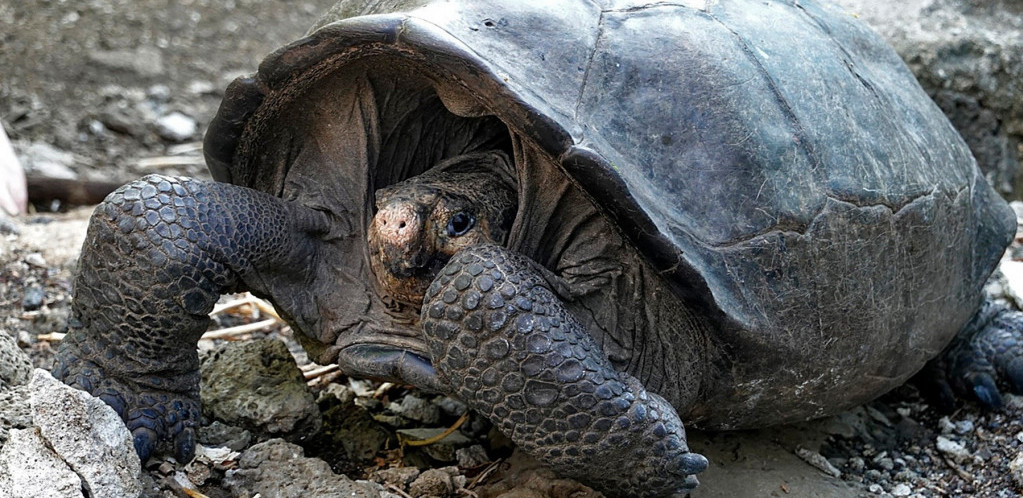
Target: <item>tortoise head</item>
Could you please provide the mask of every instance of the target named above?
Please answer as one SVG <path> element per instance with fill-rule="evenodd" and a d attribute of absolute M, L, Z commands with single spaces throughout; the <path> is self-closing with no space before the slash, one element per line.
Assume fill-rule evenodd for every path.
<path fill-rule="evenodd" d="M 502 152 L 488 152 L 458 157 L 423 174 L 376 191 L 376 213 L 369 226 L 368 239 L 370 264 L 382 293 L 399 302 L 419 307 L 429 285 L 454 254 L 469 246 L 482 243 L 504 244 L 514 219 L 516 204 L 514 187 L 505 176 L 481 166 L 491 165 L 496 161 L 508 161 Z"/>

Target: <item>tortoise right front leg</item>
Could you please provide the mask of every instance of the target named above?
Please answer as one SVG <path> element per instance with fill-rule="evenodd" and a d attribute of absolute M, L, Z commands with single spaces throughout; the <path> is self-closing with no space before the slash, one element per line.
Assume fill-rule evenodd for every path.
<path fill-rule="evenodd" d="M 199 397 L 199 366 L 196 344 L 210 323 L 209 313 L 222 293 L 245 290 L 268 295 L 272 288 L 301 295 L 301 290 L 313 277 L 319 235 L 328 230 L 326 215 L 250 189 L 227 184 L 152 175 L 119 188 L 102 203 L 92 217 L 77 271 L 68 334 L 58 350 L 54 376 L 70 385 L 92 393 L 116 409 L 133 435 L 136 450 L 144 462 L 159 444 L 171 443 L 178 457 L 189 458 L 194 450 L 194 438 L 200 414 Z"/>
<path fill-rule="evenodd" d="M 614 368 L 597 343 L 554 294 L 531 261 L 500 246 L 478 244 L 455 255 L 428 289 L 422 310 L 423 327 L 438 374 L 449 383 L 452 392 L 492 422 L 515 443 L 559 473 L 579 479 L 610 496 L 684 496 L 699 483 L 694 475 L 706 469 L 707 459 L 689 451 L 683 426 L 675 409 L 659 395 L 649 391 L 635 378 Z"/>

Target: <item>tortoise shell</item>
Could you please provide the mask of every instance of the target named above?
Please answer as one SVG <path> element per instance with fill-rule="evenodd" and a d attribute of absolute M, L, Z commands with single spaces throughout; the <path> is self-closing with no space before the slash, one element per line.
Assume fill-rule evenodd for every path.
<path fill-rule="evenodd" d="M 531 174 L 547 163 L 596 207 L 612 229 L 607 233 L 571 233 L 553 217 L 541 224 L 517 223 L 510 245 L 563 276 L 587 244 L 546 247 L 542 241 L 621 236 L 661 278 L 679 302 L 715 323 L 710 339 L 722 353 L 724 393 L 703 395 L 704 403 L 679 413 L 710 426 L 737 427 L 817 416 L 867 400 L 903 382 L 943 348 L 977 308 L 984 283 L 1016 229 L 1011 211 L 982 178 L 966 145 L 892 49 L 850 13 L 811 1 L 685 0 L 671 3 L 603 0 L 527 1 L 363 1 L 340 1 L 307 36 L 267 57 L 255 75 L 233 82 L 206 136 L 205 153 L 214 177 L 328 210 L 342 222 L 336 235 L 338 280 L 337 314 L 355 333 L 324 331 L 315 339 L 327 359 L 372 324 L 386 333 L 415 339 L 375 301 L 363 252 L 374 190 L 415 175 L 444 159 L 475 150 L 504 146 L 514 155 L 523 218 L 558 199 L 548 191 L 549 174 Z M 731 409 L 738 401 L 756 409 L 742 415 Z"/>

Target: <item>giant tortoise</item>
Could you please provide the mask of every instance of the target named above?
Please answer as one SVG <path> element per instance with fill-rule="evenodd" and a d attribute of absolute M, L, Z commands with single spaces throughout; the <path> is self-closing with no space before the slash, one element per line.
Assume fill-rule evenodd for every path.
<path fill-rule="evenodd" d="M 336 362 L 348 375 L 397 381 L 460 398 L 547 465 L 612 494 L 673 495 L 692 489 L 707 460 L 688 451 L 683 425 L 731 430 L 817 418 L 872 399 L 903 383 L 953 343 L 949 385 L 994 405 L 1009 379 L 1021 380 L 1019 314 L 983 304 L 982 287 L 1015 231 L 1013 213 L 986 183 L 963 141 L 892 50 L 851 14 L 810 0 L 685 0 L 669 3 L 626 0 L 499 1 L 340 1 L 306 37 L 268 56 L 255 75 L 232 82 L 205 139 L 206 160 L 216 182 L 152 175 L 113 192 L 93 215 L 77 275 L 69 336 L 60 347 L 56 376 L 103 399 L 122 415 L 143 458 L 162 446 L 183 456 L 192 454 L 199 415 L 197 341 L 209 324 L 208 313 L 222 293 L 247 290 L 270 299 L 318 363 Z"/>

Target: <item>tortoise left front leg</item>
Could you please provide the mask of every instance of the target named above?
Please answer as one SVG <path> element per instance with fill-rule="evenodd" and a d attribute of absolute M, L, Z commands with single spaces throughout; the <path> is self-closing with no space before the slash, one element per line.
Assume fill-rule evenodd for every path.
<path fill-rule="evenodd" d="M 450 384 L 451 391 L 498 426 L 516 444 L 558 472 L 579 479 L 609 494 L 633 496 L 662 496 L 683 495 L 697 485 L 695 475 L 707 467 L 707 459 L 688 450 L 684 428 L 675 410 L 661 397 L 645 390 L 637 379 L 615 370 L 594 340 L 551 291 L 532 262 L 499 246 L 481 245 L 464 250 L 453 257 L 428 290 L 422 312 L 424 329 L 437 373 Z"/>

